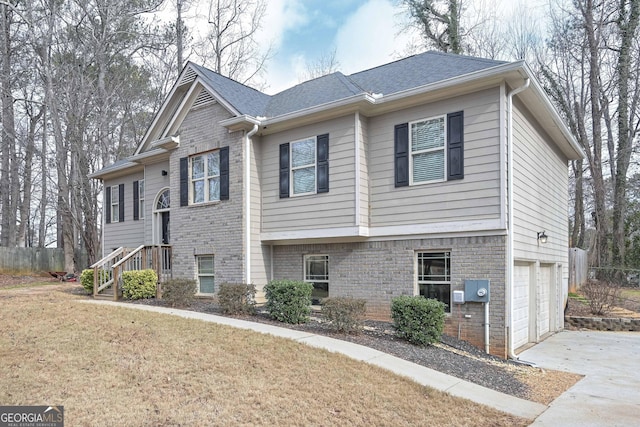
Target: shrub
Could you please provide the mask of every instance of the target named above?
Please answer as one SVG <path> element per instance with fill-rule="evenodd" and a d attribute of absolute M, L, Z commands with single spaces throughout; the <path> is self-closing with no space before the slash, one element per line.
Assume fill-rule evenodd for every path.
<path fill-rule="evenodd" d="M 313 288 L 312 284 L 300 281 L 282 280 L 274 280 L 265 286 L 265 295 L 267 300 L 266 309 L 273 318 L 283 322 L 295 324 L 307 322 L 309 319 L 311 300 L 311 296 Z"/>
<path fill-rule="evenodd" d="M 620 287 L 609 281 L 589 280 L 579 288 L 588 301 L 591 313 L 595 315 L 603 315 L 608 313 L 616 304 L 620 297 Z"/>
<path fill-rule="evenodd" d="M 93 294 L 94 284 L 94 269 L 86 269 L 81 272 L 80 277 L 80 282 L 83 287 L 88 294 Z M 105 280 L 107 277 L 107 272 L 99 268 L 99 272 Z"/>
<path fill-rule="evenodd" d="M 439 301 L 432 299 L 427 299 L 421 296 L 401 296 L 393 299 L 391 309 L 397 336 L 414 344 L 423 346 L 440 340 L 444 328 L 445 312 L 445 304 Z"/>
<path fill-rule="evenodd" d="M 256 290 L 254 284 L 238 284 L 224 283 L 220 285 L 217 296 L 220 307 L 225 314 L 230 314 L 234 315 L 239 314 L 253 314 L 255 311 L 255 298 Z"/>
<path fill-rule="evenodd" d="M 332 329 L 338 332 L 355 333 L 362 332 L 364 316 L 366 312 L 366 300 L 347 297 L 337 297 L 335 298 L 327 298 L 323 301 L 322 308 L 322 313 Z"/>
<path fill-rule="evenodd" d="M 175 307 L 180 306 L 184 307 L 188 306 L 193 302 L 196 292 L 196 281 L 192 279 L 172 279 L 162 284 L 162 299 L 166 301 L 170 306 Z"/>
<path fill-rule="evenodd" d="M 151 269 L 145 269 L 147 270 L 129 271 L 122 272 L 123 290 L 123 297 L 131 300 L 154 297 L 156 295 L 157 283 L 157 275 L 155 271 Z"/>

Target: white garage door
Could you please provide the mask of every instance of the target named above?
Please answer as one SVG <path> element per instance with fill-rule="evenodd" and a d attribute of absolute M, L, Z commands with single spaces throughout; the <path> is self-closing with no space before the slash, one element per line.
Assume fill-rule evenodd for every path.
<path fill-rule="evenodd" d="M 515 350 L 529 342 L 529 309 L 530 269 L 529 265 L 517 264 L 514 266 L 513 307 L 513 345 Z"/>
<path fill-rule="evenodd" d="M 538 327 L 538 332 L 540 336 L 544 335 L 550 331 L 550 312 L 551 290 L 552 267 L 541 266 L 539 279 L 540 281 L 538 288 L 538 311 L 537 315 Z"/>

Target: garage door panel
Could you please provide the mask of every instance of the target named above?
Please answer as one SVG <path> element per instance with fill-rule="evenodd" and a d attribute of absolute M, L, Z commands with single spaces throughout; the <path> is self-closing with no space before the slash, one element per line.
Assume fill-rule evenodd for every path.
<path fill-rule="evenodd" d="M 530 274 L 530 267 L 527 265 L 514 265 L 513 308 L 513 340 L 514 348 L 518 348 L 529 343 L 529 306 Z"/>
<path fill-rule="evenodd" d="M 550 331 L 550 313 L 551 291 L 551 282 L 552 276 L 551 267 L 541 267 L 540 270 L 538 292 L 538 301 L 537 314 L 538 332 L 540 336 L 544 335 Z"/>

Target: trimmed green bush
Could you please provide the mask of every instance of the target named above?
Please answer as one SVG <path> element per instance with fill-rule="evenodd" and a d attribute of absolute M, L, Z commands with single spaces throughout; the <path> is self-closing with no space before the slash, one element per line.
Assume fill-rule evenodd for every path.
<path fill-rule="evenodd" d="M 366 301 L 362 299 L 358 299 L 349 297 L 338 297 L 334 298 L 325 298 L 322 304 L 322 313 L 332 329 L 337 332 L 352 333 L 358 333 L 362 331 L 363 327 L 363 322 L 366 311 Z"/>
<path fill-rule="evenodd" d="M 88 294 L 93 294 L 94 284 L 94 269 L 86 269 L 81 272 L 80 277 L 80 282 L 83 287 Z M 101 269 L 100 269 L 98 274 L 102 274 L 105 279 L 107 278 L 107 272 Z"/>
<path fill-rule="evenodd" d="M 424 346 L 440 340 L 444 328 L 445 312 L 445 304 L 434 299 L 427 299 L 421 296 L 401 296 L 392 299 L 391 311 L 397 336 L 414 344 Z"/>
<path fill-rule="evenodd" d="M 220 307 L 225 314 L 237 315 L 240 314 L 253 314 L 255 311 L 255 296 L 256 292 L 255 285 L 251 284 L 240 284 L 224 283 L 220 285 L 217 295 Z"/>
<path fill-rule="evenodd" d="M 157 275 L 155 271 L 151 269 L 145 269 L 147 270 L 129 271 L 122 272 L 122 289 L 124 298 L 133 300 L 145 298 L 150 298 L 156 296 L 157 282 Z"/>
<path fill-rule="evenodd" d="M 266 309 L 272 317 L 282 322 L 294 324 L 302 323 L 306 323 L 309 319 L 311 300 L 311 294 L 313 289 L 313 285 L 307 282 L 287 280 L 274 280 L 265 286 L 265 295 L 267 300 Z"/>
<path fill-rule="evenodd" d="M 192 279 L 173 279 L 163 283 L 162 284 L 162 299 L 168 303 L 171 307 L 185 307 L 190 306 L 194 299 L 196 292 L 196 281 Z"/>

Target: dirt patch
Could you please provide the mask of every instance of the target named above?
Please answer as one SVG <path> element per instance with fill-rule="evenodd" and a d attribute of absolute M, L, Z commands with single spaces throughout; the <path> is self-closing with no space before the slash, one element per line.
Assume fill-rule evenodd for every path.
<path fill-rule="evenodd" d="M 630 301 L 628 304 L 622 301 L 619 307 L 617 306 L 612 309 L 607 313 L 603 315 L 598 315 L 592 314 L 588 302 L 582 299 L 574 298 L 572 297 L 568 299 L 568 305 L 564 316 L 573 317 L 589 317 L 600 318 L 604 317 L 613 318 L 640 318 L 640 313 L 636 310 L 640 309 L 640 304 L 635 304 L 635 301 Z"/>
<path fill-rule="evenodd" d="M 5 289 L 23 287 L 31 287 L 38 284 L 49 284 L 60 283 L 60 281 L 48 275 L 35 276 L 21 275 L 0 274 L 0 290 Z"/>

